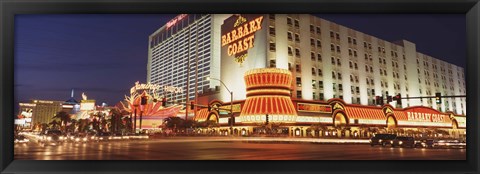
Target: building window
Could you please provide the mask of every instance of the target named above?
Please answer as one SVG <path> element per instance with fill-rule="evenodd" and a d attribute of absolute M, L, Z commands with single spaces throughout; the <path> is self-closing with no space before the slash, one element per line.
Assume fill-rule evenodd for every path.
<path fill-rule="evenodd" d="M 275 36 L 275 28 L 272 26 L 270 26 L 269 29 L 269 33 L 271 36 Z"/>
<path fill-rule="evenodd" d="M 321 93 L 319 95 L 319 100 L 324 100 L 324 95 L 325 94 Z"/>
<path fill-rule="evenodd" d="M 339 91 L 343 91 L 343 85 L 341 84 L 337 85 L 339 86 Z"/>
<path fill-rule="evenodd" d="M 339 40 L 340 38 L 340 37 L 339 33 L 336 33 L 336 39 Z"/>
<path fill-rule="evenodd" d="M 271 20 L 275 20 L 275 14 L 269 14 L 269 19 Z"/>
<path fill-rule="evenodd" d="M 340 53 L 340 46 L 338 44 L 337 46 L 336 49 L 337 47 L 337 52 Z"/>
<path fill-rule="evenodd" d="M 299 21 L 295 19 L 294 23 L 295 21 L 295 26 L 298 30 L 299 26 Z"/>
<path fill-rule="evenodd" d="M 301 69 L 299 64 L 296 64 L 296 72 L 301 72 Z"/>
<path fill-rule="evenodd" d="M 316 88 L 316 83 L 315 85 L 316 81 L 314 80 L 312 80 L 312 86 L 315 90 Z"/>
<path fill-rule="evenodd" d="M 311 71 L 312 69 L 312 75 L 316 75 L 316 72 L 314 67 L 312 67 Z"/>
<path fill-rule="evenodd" d="M 319 81 L 319 88 L 322 89 L 323 89 L 323 81 Z"/>
<path fill-rule="evenodd" d="M 321 34 L 321 32 L 320 27 L 316 27 L 316 32 L 317 34 Z"/>
<path fill-rule="evenodd" d="M 297 98 L 302 98 L 301 91 L 297 91 Z"/>
<path fill-rule="evenodd" d="M 335 79 L 336 79 L 336 73 L 332 71 L 332 78 Z"/>
<path fill-rule="evenodd" d="M 291 56 L 293 55 L 293 51 L 291 47 L 288 47 L 288 55 Z"/>
<path fill-rule="evenodd" d="M 276 44 L 274 42 L 270 42 L 269 45 L 269 50 L 274 52 L 275 50 L 276 52 Z"/>
<path fill-rule="evenodd" d="M 295 52 L 296 57 L 300 57 L 300 52 L 298 48 L 297 49 L 296 47 Z"/>
<path fill-rule="evenodd" d="M 316 60 L 315 53 L 313 52 L 311 52 L 311 60 L 314 61 Z"/>
<path fill-rule="evenodd" d="M 341 66 L 341 62 L 340 59 L 337 58 L 337 65 L 340 66 Z"/>
<path fill-rule="evenodd" d="M 350 69 L 354 68 L 353 67 L 353 64 L 350 60 L 349 65 Z"/>
<path fill-rule="evenodd" d="M 317 54 L 317 59 L 318 61 L 322 61 L 322 57 L 320 53 Z"/>
<path fill-rule="evenodd" d="M 293 39 L 293 34 L 291 32 L 287 32 L 287 37 L 289 41 L 292 41 Z"/>
<path fill-rule="evenodd" d="M 297 87 L 301 87 L 301 83 L 302 85 L 301 81 L 301 77 L 296 77 L 296 81 Z"/>
<path fill-rule="evenodd" d="M 319 48 L 321 48 L 321 41 L 320 40 L 316 40 L 317 46 Z"/>
<path fill-rule="evenodd" d="M 331 44 L 331 51 L 335 51 L 335 45 L 333 44 Z"/>
<path fill-rule="evenodd" d="M 330 37 L 333 38 L 334 38 L 334 32 L 332 31 L 330 31 Z"/>
<path fill-rule="evenodd" d="M 319 76 L 323 76 L 323 74 L 321 69 L 316 70 L 318 71 L 318 74 Z"/>
<path fill-rule="evenodd" d="M 287 25 L 291 27 L 292 25 L 292 20 L 289 16 L 287 19 Z"/>
<path fill-rule="evenodd" d="M 300 41 L 300 39 L 299 34 L 295 34 L 295 40 L 298 44 Z"/>
<path fill-rule="evenodd" d="M 312 37 L 310 40 L 311 44 L 311 46 L 315 46 L 315 41 Z"/>
<path fill-rule="evenodd" d="M 342 77 L 341 73 L 338 73 L 338 79 L 341 80 L 342 78 Z"/>
<path fill-rule="evenodd" d="M 270 60 L 270 67 L 272 68 L 276 67 L 276 60 Z"/>
<path fill-rule="evenodd" d="M 357 63 L 354 63 L 354 66 L 356 70 L 358 70 L 358 66 Z"/>
<path fill-rule="evenodd" d="M 310 32 L 313 33 L 315 32 L 315 29 L 313 25 L 310 25 Z"/>
<path fill-rule="evenodd" d="M 332 65 L 335 65 L 335 58 L 333 57 L 331 57 L 331 61 Z"/>

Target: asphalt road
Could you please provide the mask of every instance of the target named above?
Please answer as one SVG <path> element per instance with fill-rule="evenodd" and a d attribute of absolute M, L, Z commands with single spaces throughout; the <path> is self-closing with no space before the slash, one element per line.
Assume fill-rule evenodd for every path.
<path fill-rule="evenodd" d="M 128 140 L 117 141 L 113 142 L 91 142 L 83 144 L 67 143 L 60 145 L 43 147 L 33 142 L 26 144 L 16 144 L 14 149 L 15 159 L 38 160 L 466 160 L 466 149 L 434 149 L 412 148 L 371 147 L 367 144 L 331 144 L 309 143 L 301 143 L 297 142 L 293 143 L 284 142 L 230 141 L 224 139 L 208 138 L 174 138 L 172 139 Z"/>

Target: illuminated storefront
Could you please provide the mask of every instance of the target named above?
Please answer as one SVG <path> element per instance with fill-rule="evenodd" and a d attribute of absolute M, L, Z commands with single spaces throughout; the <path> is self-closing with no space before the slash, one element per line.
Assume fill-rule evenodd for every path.
<path fill-rule="evenodd" d="M 132 114 L 130 116 L 134 121 L 135 127 L 138 129 L 158 129 L 162 125 L 165 118 L 176 116 L 180 113 L 183 106 L 175 104 L 167 106 L 167 104 L 163 104 L 163 98 L 164 94 L 168 93 L 172 93 L 179 94 L 183 93 L 183 89 L 181 88 L 170 86 L 163 86 L 156 84 L 146 83 L 148 84 L 141 84 L 137 81 L 134 86 L 130 89 L 130 95 L 125 97 L 126 104 L 121 103 L 118 108 Z M 165 98 L 165 102 L 169 99 Z"/>
<path fill-rule="evenodd" d="M 247 85 L 247 95 L 246 100 L 234 101 L 234 106 L 238 108 L 234 111 L 235 119 L 232 133 L 239 136 L 256 134 L 269 133 L 287 136 L 300 137 L 329 137 L 362 138 L 369 137 L 376 133 L 392 133 L 420 137 L 464 137 L 466 130 L 466 117 L 457 115 L 451 112 L 444 113 L 424 106 L 417 106 L 399 109 L 387 104 L 381 106 L 367 106 L 352 104 L 346 104 L 342 99 L 331 99 L 327 101 L 319 101 L 296 99 L 289 98 L 289 89 L 291 78 L 290 72 L 281 69 L 268 68 L 264 69 L 255 69 L 247 72 L 244 79 Z M 228 109 L 214 109 L 229 107 L 231 103 L 225 103 L 215 100 L 210 103 L 212 110 L 200 109 L 194 119 L 199 122 L 210 120 L 218 123 L 221 127 L 215 128 L 215 132 L 221 135 L 231 134 L 228 121 L 229 116 Z M 227 112 L 222 114 L 219 112 Z"/>

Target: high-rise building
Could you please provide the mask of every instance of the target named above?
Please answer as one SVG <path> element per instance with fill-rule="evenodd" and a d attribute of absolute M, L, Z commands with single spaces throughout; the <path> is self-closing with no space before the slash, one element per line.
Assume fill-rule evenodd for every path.
<path fill-rule="evenodd" d="M 198 68 L 203 70 L 198 77 L 200 87 L 207 88 L 220 85 L 215 81 L 203 81 L 203 76 L 219 77 L 234 94 L 234 100 L 244 100 L 246 96 L 246 86 L 243 78 L 246 71 L 256 68 L 272 67 L 291 70 L 293 76 L 291 98 L 326 101 L 332 98 L 339 98 L 350 104 L 375 105 L 375 96 L 394 96 L 399 94 L 403 97 L 435 96 L 435 93 L 440 93 L 444 96 L 457 96 L 466 94 L 464 69 L 451 63 L 417 52 L 415 43 L 405 40 L 390 42 L 308 14 L 266 14 L 264 15 L 222 15 L 218 18 L 214 15 L 187 16 L 179 16 L 150 36 L 148 72 L 148 81 L 168 85 L 186 86 L 187 59 L 190 55 L 190 84 L 194 84 L 195 76 L 195 45 L 204 50 Z M 394 101 L 389 103 L 395 107 L 425 106 L 442 111 L 452 111 L 457 114 L 466 115 L 466 97 L 444 98 L 438 105 L 433 97 L 429 99 L 403 99 L 401 106 Z M 230 93 L 221 87 L 219 99 L 226 102 L 230 102 Z M 194 95 L 194 91 L 190 89 L 190 98 Z M 198 33 L 199 39 L 195 39 Z"/>
<path fill-rule="evenodd" d="M 35 124 L 40 124 L 45 123 L 47 124 L 54 120 L 53 119 L 53 118 L 56 114 L 64 109 L 62 105 L 63 101 L 57 101 L 37 100 L 33 100 L 29 103 L 19 103 L 20 107 L 20 112 L 21 112 L 26 109 L 29 108 L 31 113 L 31 121 L 32 125 Z"/>
<path fill-rule="evenodd" d="M 183 14 L 177 16 L 162 27 L 149 36 L 149 47 L 147 71 L 147 82 L 154 84 L 169 86 L 179 87 L 183 88 L 185 92 L 181 94 L 166 93 L 165 96 L 171 100 L 186 102 L 187 94 L 189 92 L 189 100 L 195 99 L 195 88 L 197 85 L 198 93 L 202 93 L 203 91 L 220 85 L 219 81 L 213 81 L 207 80 L 207 77 L 220 79 L 220 42 L 216 42 L 220 39 L 220 26 L 223 21 L 228 15 L 192 14 Z"/>

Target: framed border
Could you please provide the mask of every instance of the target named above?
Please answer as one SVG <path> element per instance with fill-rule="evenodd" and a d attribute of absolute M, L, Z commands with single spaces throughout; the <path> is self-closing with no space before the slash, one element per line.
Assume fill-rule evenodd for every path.
<path fill-rule="evenodd" d="M 0 169 L 2 173 L 147 173 L 234 173 L 253 172 L 276 173 L 371 173 L 375 172 L 388 173 L 479 173 L 479 167 L 478 106 L 480 98 L 478 91 L 479 87 L 479 69 L 480 12 L 478 0 L 438 0 L 434 1 L 422 0 L 294 0 L 247 0 L 243 1 L 223 0 L 165 0 L 161 1 L 147 0 L 40 0 L 0 0 L 0 24 L 1 28 L 0 39 L 0 79 Z M 460 13 L 466 15 L 467 31 L 467 65 L 466 69 L 467 97 L 467 130 L 467 161 L 461 161 L 354 161 L 225 161 L 51 161 L 13 160 L 13 124 L 14 60 L 14 20 L 15 14 L 64 14 L 62 13 L 80 14 L 84 13 L 97 14 L 123 14 L 182 13 L 424 13 Z"/>

